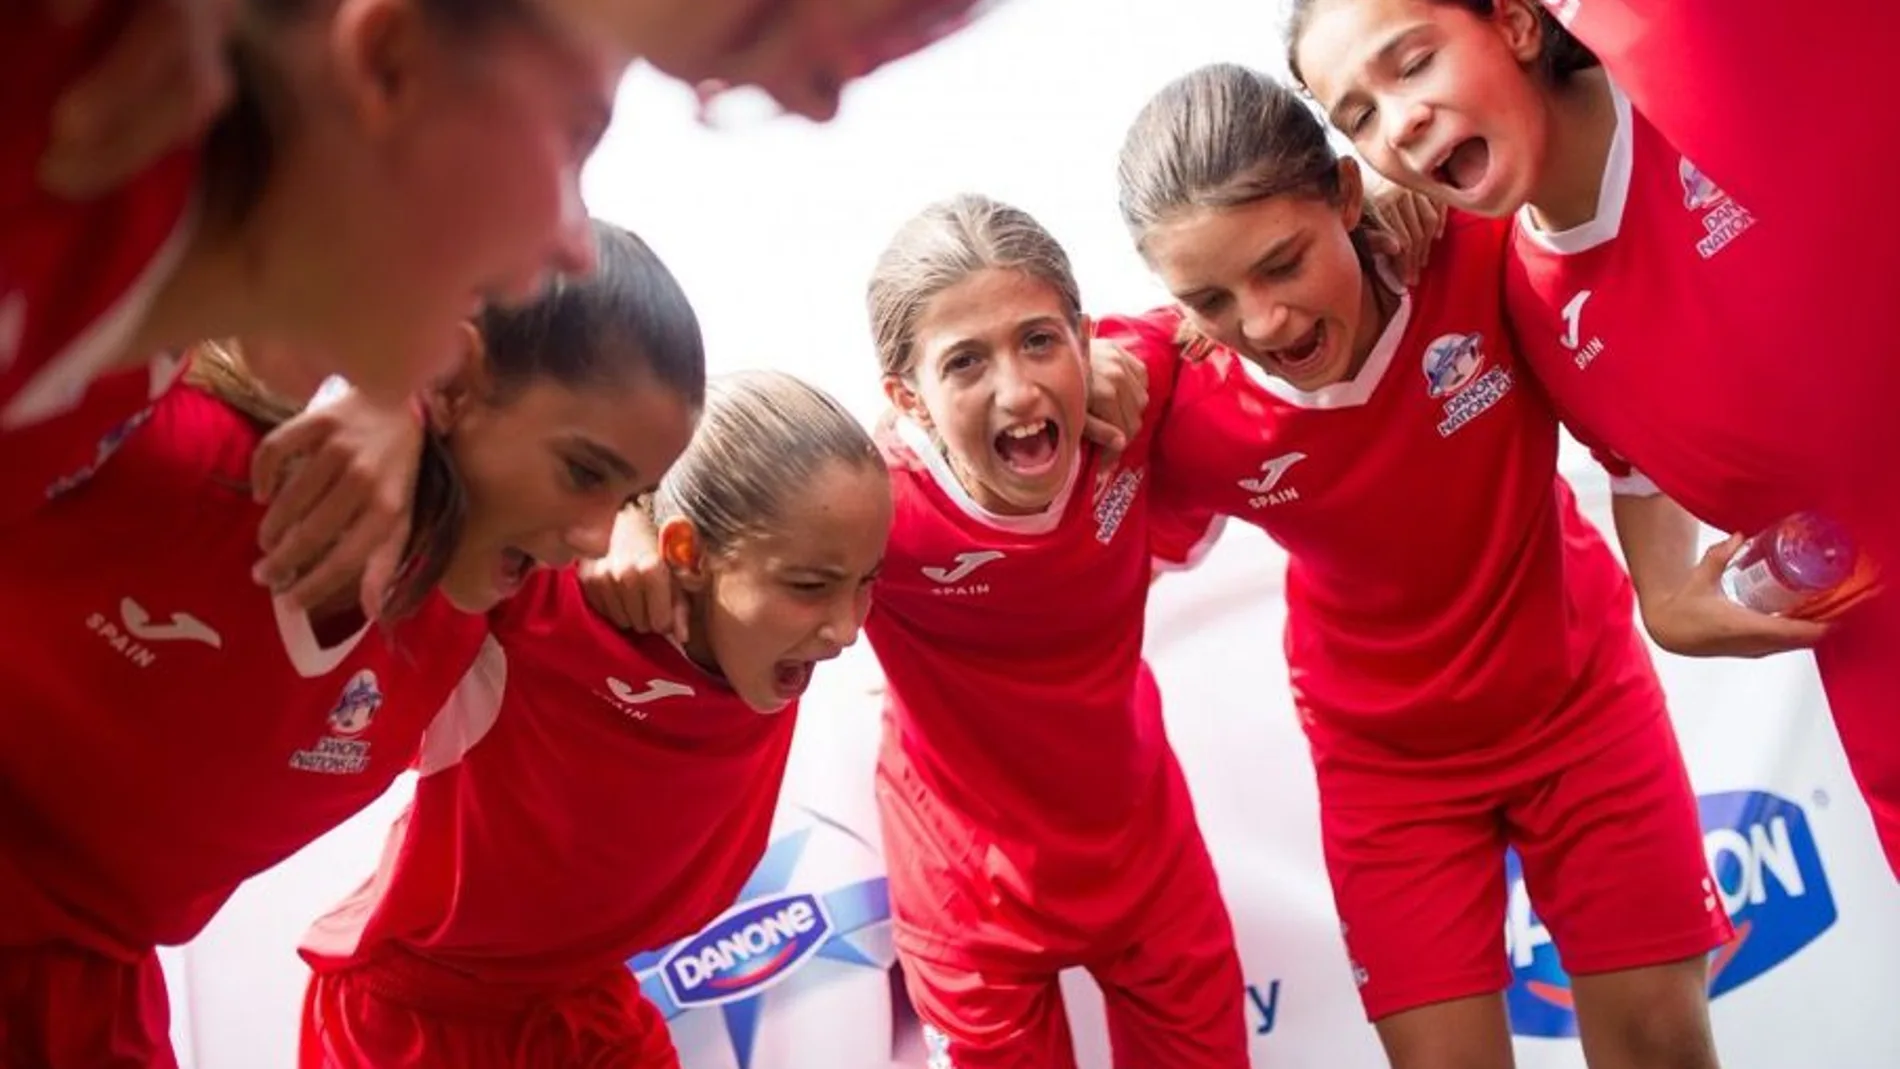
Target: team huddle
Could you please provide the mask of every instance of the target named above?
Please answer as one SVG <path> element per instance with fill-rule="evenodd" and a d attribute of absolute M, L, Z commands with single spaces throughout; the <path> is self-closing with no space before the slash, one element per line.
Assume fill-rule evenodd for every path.
<path fill-rule="evenodd" d="M 1233 63 L 1182 74 L 1129 123 L 1116 173 L 1129 244 L 1174 300 L 1138 314 L 1093 316 L 1063 246 L 1027 212 L 974 191 L 923 207 L 892 236 L 865 288 L 886 413 L 871 429 L 788 369 L 709 377 L 690 297 L 639 237 L 586 214 L 577 182 L 633 55 L 712 92 L 752 83 L 808 117 L 828 118 L 843 84 L 955 30 L 984 6 L 965 0 L 791 0 L 776 7 L 658 0 L 178 0 L 188 28 L 153 21 L 158 5 L 29 3 L 0 17 L 0 457 L 0 677 L 0 1063 L 30 1067 L 175 1068 L 157 948 L 191 941 L 238 888 L 417 774 L 374 873 L 307 930 L 304 1069 L 679 1066 L 666 1023 L 626 963 L 690 935 L 732 906 L 766 849 L 803 696 L 823 664 L 866 637 L 888 682 L 874 783 L 898 960 L 937 1069 L 1057 1069 L 1077 1063 L 1057 974 L 1083 967 L 1099 984 L 1120 1069 L 1244 1069 L 1251 1063 L 1235 935 L 1142 650 L 1148 591 L 1163 571 L 1194 565 L 1230 517 L 1259 527 L 1287 553 L 1285 658 L 1317 778 L 1325 866 L 1364 1008 L 1394 1069 L 1508 1068 L 1505 851 L 1512 848 L 1568 972 L 1592 1069 L 1716 1069 L 1707 958 L 1736 935 L 1712 887 L 1692 788 L 1648 647 L 1718 658 L 1814 649 L 1838 732 L 1890 863 L 1900 872 L 1899 609 L 1879 575 L 1900 550 L 1892 370 L 1873 322 L 1900 247 L 1860 213 L 1892 170 L 1838 98 L 1878 33 L 1763 89 L 1798 18 L 1783 5 L 1604 0 L 1292 0 L 1285 81 Z M 212 25 L 222 87 L 205 119 L 125 165 L 72 169 L 72 95 L 129 49 Z M 1556 470 L 1564 427 L 1609 471 L 1620 561 Z M 1817 207 L 1811 174 L 1826 167 L 1841 186 Z M 1700 555 L 1702 523 L 1734 536 Z"/>

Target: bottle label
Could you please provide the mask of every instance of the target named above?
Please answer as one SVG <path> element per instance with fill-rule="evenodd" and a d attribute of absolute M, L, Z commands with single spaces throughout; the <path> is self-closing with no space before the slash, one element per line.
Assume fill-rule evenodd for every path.
<path fill-rule="evenodd" d="M 1775 575 L 1766 559 L 1762 559 L 1742 568 L 1733 568 L 1724 573 L 1723 586 L 1730 599 L 1752 611 L 1772 615 L 1785 615 L 1800 606 L 1804 595 L 1787 587 Z"/>

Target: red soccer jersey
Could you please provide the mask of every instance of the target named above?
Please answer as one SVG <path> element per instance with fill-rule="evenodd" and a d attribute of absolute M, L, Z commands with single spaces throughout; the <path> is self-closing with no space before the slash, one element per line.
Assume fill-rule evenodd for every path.
<path fill-rule="evenodd" d="M 472 661 L 484 624 L 437 599 L 390 634 L 371 627 L 330 645 L 321 645 L 307 616 L 281 606 L 250 579 L 261 512 L 245 486 L 258 429 L 196 388 L 180 387 L 160 402 L 146 426 L 111 461 L 32 519 L 1 532 L 0 623 L 6 630 L 0 765 L 0 946 L 62 941 L 125 957 L 193 937 L 242 880 L 276 863 L 378 797 L 411 762 L 424 729 Z"/>
<path fill-rule="evenodd" d="M 1740 0 L 1719 4 L 1655 0 L 1541 0 L 1599 58 L 1636 107 L 1674 145 L 1708 169 L 1752 209 L 1778 219 L 1784 209 L 1805 228 L 1827 211 L 1871 223 L 1867 202 L 1846 195 L 1842 184 L 1863 193 L 1885 194 L 1900 157 L 1900 148 L 1846 101 L 1878 95 L 1895 16 L 1886 0 L 1839 0 L 1828 5 L 1824 21 L 1811 9 L 1777 0 Z"/>
<path fill-rule="evenodd" d="M 1635 716 L 1653 718 L 1661 703 L 1636 703 L 1607 718 L 1579 697 L 1650 671 L 1634 633 L 1632 593 L 1614 558 L 1555 473 L 1558 425 L 1546 402 L 1518 365 L 1503 318 L 1500 292 L 1507 225 L 1456 214 L 1420 287 L 1406 296 L 1355 378 L 1305 394 L 1224 349 L 1182 368 L 1155 458 L 1171 477 L 1156 489 L 1158 499 L 1184 502 L 1169 514 L 1226 513 L 1259 525 L 1288 551 L 1286 652 L 1296 696 L 1319 759 L 1376 768 L 1428 763 L 1442 772 L 1520 772 L 1631 727 Z M 1170 308 L 1139 320 L 1107 320 L 1102 335 L 1139 350 L 1172 347 L 1179 315 Z"/>
<path fill-rule="evenodd" d="M 1561 233 L 1543 232 L 1524 214 L 1517 224 L 1507 284 L 1508 310 L 1526 361 L 1575 435 L 1599 453 L 1626 461 L 1698 517 L 1725 530 L 1753 532 L 1798 509 L 1835 505 L 1828 454 L 1846 445 L 1829 432 L 1812 377 L 1791 366 L 1802 359 L 1756 331 L 1762 308 L 1778 308 L 1773 244 L 1762 239 L 1753 214 L 1679 153 L 1618 93 L 1618 120 L 1594 221 Z"/>
<path fill-rule="evenodd" d="M 0 19 L 0 100 L 6 101 L 6 119 L 0 122 L 0 295 L 0 434 L 58 415 L 74 405 L 98 375 L 123 356 L 123 348 L 191 238 L 198 148 L 183 147 L 113 190 L 86 201 L 65 200 L 42 189 L 37 171 L 50 140 L 52 111 L 62 91 L 95 65 L 132 15 L 133 4 L 94 4 L 92 13 L 71 27 L 56 26 L 41 4 L 12 5 Z M 1 443 L 11 467 L 17 457 L 12 441 Z"/>
<path fill-rule="evenodd" d="M 1885 205 L 1900 161 L 1900 144 L 1850 102 L 1881 99 L 1895 9 L 1883 0 L 1847 0 L 1826 6 L 1824 19 L 1802 5 L 1760 0 L 1715 4 L 1654 0 L 1544 0 L 1601 59 L 1640 115 L 1634 134 L 1634 172 L 1620 245 L 1642 244 L 1620 254 L 1617 278 L 1628 295 L 1649 294 L 1653 281 L 1668 288 L 1646 303 L 1656 348 L 1646 362 L 1701 360 L 1705 396 L 1629 395 L 1628 413 L 1634 420 L 1674 424 L 1676 406 L 1687 401 L 1725 417 L 1725 438 L 1755 438 L 1738 453 L 1716 453 L 1717 443 L 1682 435 L 1675 447 L 1705 451 L 1698 468 L 1724 466 L 1753 471 L 1758 485 L 1724 488 L 1749 499 L 1741 509 L 1696 510 L 1722 527 L 1738 517 L 1755 529 L 1765 484 L 1793 479 L 1797 488 L 1772 502 L 1822 508 L 1847 519 L 1888 564 L 1900 558 L 1900 482 L 1890 461 L 1900 450 L 1900 422 L 1891 418 L 1890 399 L 1900 392 L 1900 364 L 1884 317 L 1900 267 L 1900 233 Z M 1690 210 L 1706 222 L 1745 209 L 1756 224 L 1713 262 L 1696 266 L 1680 255 L 1680 209 L 1665 208 L 1663 175 L 1680 151 L 1733 199 Z M 1783 460 L 1781 468 L 1763 468 L 1764 454 Z M 1684 322 L 1684 299 L 1698 304 Z"/>
<path fill-rule="evenodd" d="M 370 961 L 393 946 L 477 982 L 532 985 L 578 982 L 697 930 L 731 905 L 765 849 L 793 734 L 797 708 L 762 716 L 661 637 L 624 635 L 587 608 L 573 572 L 539 574 L 517 597 L 491 614 L 492 638 L 423 745 L 416 799 L 391 832 L 378 873 L 311 929 L 302 954 L 321 972 Z"/>
<path fill-rule="evenodd" d="M 1723 99 L 1724 86 L 1676 84 L 1678 61 L 1780 60 L 1827 67 L 1812 77 L 1761 78 L 1757 69 L 1726 82 L 1771 89 L 1779 101 L 1717 120 L 1664 111 L 1675 127 L 1750 181 L 1747 192 L 1769 200 L 1768 217 L 1725 193 L 1619 93 L 1618 123 L 1594 221 L 1569 232 L 1547 235 L 1521 219 L 1509 289 L 1510 312 L 1530 361 L 1578 437 L 1626 459 L 1702 520 L 1727 531 L 1756 532 L 1796 509 L 1815 508 L 1844 519 L 1885 575 L 1887 593 L 1850 614 L 1816 652 L 1832 709 L 1891 861 L 1900 871 L 1900 750 L 1886 742 L 1900 691 L 1890 664 L 1900 620 L 1893 579 L 1900 562 L 1900 501 L 1892 459 L 1900 453 L 1900 423 L 1890 411 L 1900 377 L 1883 316 L 1900 254 L 1880 204 L 1894 140 L 1860 127 L 1861 116 L 1841 102 L 1866 96 L 1826 89 L 1873 73 L 1866 46 L 1881 47 L 1885 36 L 1863 32 L 1874 15 L 1829 11 L 1844 31 L 1829 38 L 1843 47 L 1802 48 L 1798 33 L 1767 41 L 1762 30 L 1794 7 L 1752 4 L 1740 13 L 1692 5 L 1657 5 L 1653 39 L 1663 53 L 1635 63 L 1645 107 L 1691 108 Z M 1753 35 L 1752 51 L 1710 53 L 1706 39 L 1677 53 L 1668 46 L 1699 19 Z M 1577 12 L 1635 17 L 1651 0 L 1581 0 Z M 1669 86 L 1708 97 L 1694 105 L 1670 101 Z M 1816 32 L 1811 14 L 1801 13 L 1802 32 Z"/>
<path fill-rule="evenodd" d="M 922 465 L 893 464 L 894 523 L 873 609 L 865 629 L 888 679 L 883 765 L 930 793 L 931 810 L 999 850 L 1005 872 L 987 877 L 1012 881 L 1025 900 L 1040 902 L 1082 930 L 1119 916 L 1109 872 L 1146 835 L 1158 834 L 1181 814 L 1161 802 L 1167 753 L 1158 693 L 1140 664 L 1146 597 L 1150 579 L 1150 455 L 1155 429 L 1172 391 L 1173 353 L 1149 354 L 1150 401 L 1142 429 L 1105 480 L 1097 480 L 1097 452 L 1085 445 L 1069 485 L 1043 513 L 1027 516 L 996 516 L 972 500 L 919 426 L 901 419 L 892 432 Z M 893 859 L 893 883 L 918 876 Z"/>

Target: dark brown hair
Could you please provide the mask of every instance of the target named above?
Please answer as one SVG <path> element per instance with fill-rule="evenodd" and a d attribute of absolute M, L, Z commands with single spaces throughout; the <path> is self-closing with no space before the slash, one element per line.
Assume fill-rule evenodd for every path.
<path fill-rule="evenodd" d="M 1201 67 L 1165 86 L 1142 109 L 1126 135 L 1118 163 L 1119 205 L 1124 222 L 1143 254 L 1147 234 L 1153 227 L 1184 210 L 1234 208 L 1281 195 L 1309 196 L 1337 204 L 1342 196 L 1339 158 L 1328 139 L 1325 125 L 1295 91 L 1255 69 L 1224 63 Z M 1351 237 L 1363 265 L 1371 264 L 1365 231 L 1377 224 L 1374 214 L 1366 211 Z"/>
<path fill-rule="evenodd" d="M 552 381 L 575 391 L 627 382 L 630 376 L 647 376 L 697 409 L 703 404 L 706 388 L 703 344 L 695 313 L 676 279 L 644 242 L 626 230 L 596 220 L 592 229 L 600 252 L 598 269 L 582 279 L 557 278 L 534 302 L 520 308 L 486 310 L 479 320 L 492 404 L 506 404 L 535 381 Z M 426 435 L 412 506 L 411 531 L 397 579 L 386 597 L 383 617 L 393 621 L 416 610 L 440 580 L 461 535 L 466 519 L 466 494 L 445 442 L 432 432 Z M 245 368 L 238 345 L 222 343 L 196 347 L 187 379 L 265 427 L 275 426 L 296 415 L 298 407 L 270 394 Z"/>

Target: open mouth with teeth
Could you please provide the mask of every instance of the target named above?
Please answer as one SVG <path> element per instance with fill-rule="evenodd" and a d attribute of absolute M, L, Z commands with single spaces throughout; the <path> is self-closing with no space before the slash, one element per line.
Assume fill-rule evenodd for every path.
<path fill-rule="evenodd" d="M 1048 472 L 1057 461 L 1060 437 L 1058 428 L 1054 421 L 1046 418 L 1010 427 L 994 436 L 993 447 L 997 455 L 1007 469 L 1020 476 L 1036 476 Z"/>
<path fill-rule="evenodd" d="M 1488 171 L 1490 160 L 1488 143 L 1481 137 L 1471 137 L 1458 142 L 1429 173 L 1436 182 L 1460 193 L 1469 193 L 1481 183 Z"/>
<path fill-rule="evenodd" d="M 1299 374 L 1310 370 L 1316 365 L 1323 350 L 1327 332 L 1324 321 L 1317 321 L 1306 333 L 1289 346 L 1264 350 L 1263 356 L 1286 372 L 1293 374 Z"/>

